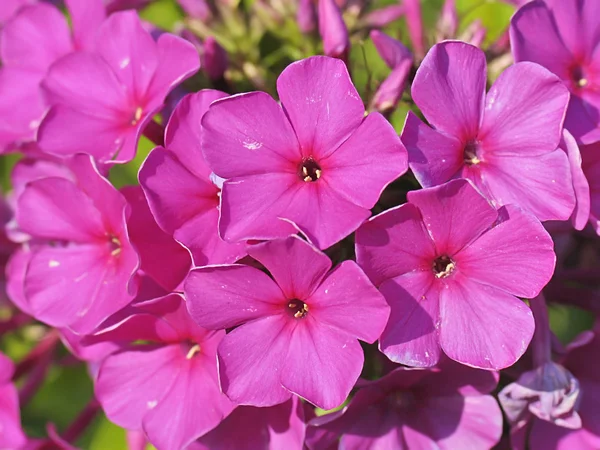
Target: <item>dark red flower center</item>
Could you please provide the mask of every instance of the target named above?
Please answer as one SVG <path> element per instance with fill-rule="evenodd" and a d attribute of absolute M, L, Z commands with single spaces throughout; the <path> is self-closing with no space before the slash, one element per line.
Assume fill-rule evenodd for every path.
<path fill-rule="evenodd" d="M 306 182 L 315 182 L 320 178 L 322 174 L 322 170 L 318 163 L 311 157 L 310 157 L 303 160 L 299 167 L 298 174 L 301 179 Z"/>
<path fill-rule="evenodd" d="M 297 319 L 305 318 L 308 313 L 309 309 L 307 304 L 300 300 L 296 299 L 293 299 L 288 302 L 287 306 L 287 310 L 290 315 Z"/>
<path fill-rule="evenodd" d="M 474 165 L 480 163 L 481 161 L 479 153 L 478 143 L 474 141 L 468 141 L 464 148 L 463 155 L 465 164 L 470 165 Z"/>
<path fill-rule="evenodd" d="M 443 255 L 435 259 L 433 265 L 433 270 L 436 278 L 444 278 L 450 275 L 454 270 L 456 266 L 454 261 L 447 255 Z"/>

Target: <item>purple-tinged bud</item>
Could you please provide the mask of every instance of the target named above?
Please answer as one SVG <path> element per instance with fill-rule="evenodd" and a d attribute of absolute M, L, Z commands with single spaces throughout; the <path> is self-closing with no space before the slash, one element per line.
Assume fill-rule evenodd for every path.
<path fill-rule="evenodd" d="M 177 1 L 188 16 L 204 21 L 209 20 L 212 14 L 206 0 L 177 0 Z"/>
<path fill-rule="evenodd" d="M 348 31 L 340 10 L 334 0 L 319 0 L 318 8 L 319 20 L 319 31 L 323 41 L 324 49 L 324 53 L 328 56 L 339 58 L 346 61 L 348 56 L 350 44 L 349 40 Z"/>
<path fill-rule="evenodd" d="M 437 26 L 438 32 L 438 40 L 440 41 L 449 38 L 455 37 L 458 27 L 458 16 L 455 3 L 455 0 L 446 0 L 443 6 L 438 22 Z"/>
<path fill-rule="evenodd" d="M 228 67 L 228 57 L 227 53 L 221 45 L 216 41 L 214 37 L 210 36 L 204 40 L 204 52 L 202 56 L 202 66 L 211 80 L 218 80 L 223 78 L 224 74 Z"/>
<path fill-rule="evenodd" d="M 505 387 L 499 394 L 499 400 L 511 424 L 515 424 L 526 418 L 527 412 L 541 419 L 562 427 L 576 429 L 581 428 L 581 419 L 577 411 L 580 398 L 579 382 L 569 371 L 559 364 L 549 362 L 531 371 L 523 373 L 517 381 Z"/>
<path fill-rule="evenodd" d="M 378 30 L 374 30 L 369 34 L 379 54 L 392 71 L 386 79 L 379 87 L 372 100 L 371 107 L 381 112 L 385 112 L 395 108 L 403 93 L 413 62 L 413 57 L 410 51 L 402 43 L 395 39 Z"/>
<path fill-rule="evenodd" d="M 381 28 L 397 20 L 404 14 L 405 10 L 404 6 L 400 5 L 390 5 L 373 11 L 369 13 L 365 16 L 364 21 L 365 25 L 369 27 Z"/>
<path fill-rule="evenodd" d="M 300 30 L 304 33 L 310 33 L 316 29 L 317 22 L 317 18 L 316 9 L 314 4 L 312 0 L 299 0 L 298 4 L 297 15 L 297 22 Z"/>
<path fill-rule="evenodd" d="M 423 29 L 421 9 L 420 0 L 403 0 L 403 4 L 405 8 L 405 13 L 409 36 L 413 46 L 413 50 L 419 59 L 424 57 L 425 52 L 423 38 Z"/>

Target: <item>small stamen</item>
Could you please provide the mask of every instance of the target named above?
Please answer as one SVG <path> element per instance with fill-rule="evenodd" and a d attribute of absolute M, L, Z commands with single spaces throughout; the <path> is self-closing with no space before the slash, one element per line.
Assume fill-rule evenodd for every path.
<path fill-rule="evenodd" d="M 434 260 L 433 266 L 433 270 L 436 278 L 444 278 L 450 275 L 454 270 L 456 266 L 453 260 L 449 256 L 444 255 L 439 257 Z"/>
<path fill-rule="evenodd" d="M 468 142 L 465 147 L 463 155 L 465 164 L 470 165 L 474 165 L 478 164 L 482 161 L 478 156 L 478 144 L 475 142 Z"/>
<path fill-rule="evenodd" d="M 201 348 L 198 344 L 196 344 L 191 347 L 186 356 L 186 359 L 192 359 L 195 355 L 196 353 L 200 352 Z"/>
<path fill-rule="evenodd" d="M 121 245 L 120 241 L 117 237 L 113 236 L 112 236 L 110 240 L 110 244 L 109 244 L 112 250 L 111 251 L 111 256 L 116 256 L 120 254 L 121 250 Z"/>
<path fill-rule="evenodd" d="M 301 179 L 306 182 L 312 182 L 316 181 L 320 178 L 322 174 L 322 170 L 320 166 L 310 157 L 302 161 L 298 174 Z"/>
<path fill-rule="evenodd" d="M 586 78 L 582 78 L 577 81 L 577 85 L 582 88 L 586 86 L 588 84 L 588 80 Z"/>
<path fill-rule="evenodd" d="M 287 308 L 288 306 L 288 311 L 294 318 L 299 319 L 304 318 L 308 314 L 309 308 L 307 304 L 302 301 L 297 299 L 293 299 L 288 303 Z"/>
<path fill-rule="evenodd" d="M 143 114 L 143 110 L 142 107 L 137 107 L 137 108 L 135 111 L 134 116 L 131 122 L 132 125 L 136 125 L 139 121 L 141 118 Z"/>

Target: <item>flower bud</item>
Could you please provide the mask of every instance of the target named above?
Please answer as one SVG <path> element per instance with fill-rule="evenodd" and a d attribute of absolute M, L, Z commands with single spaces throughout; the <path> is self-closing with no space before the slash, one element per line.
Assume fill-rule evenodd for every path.
<path fill-rule="evenodd" d="M 299 0 L 298 4 L 297 15 L 297 22 L 300 30 L 304 33 L 310 33 L 316 28 L 317 20 L 315 7 L 312 0 Z"/>
<path fill-rule="evenodd" d="M 345 24 L 340 10 L 334 0 L 319 0 L 318 8 L 319 18 L 319 31 L 323 41 L 325 55 L 346 60 L 348 55 L 350 45 L 347 28 Z"/>
<path fill-rule="evenodd" d="M 214 37 L 210 36 L 204 40 L 204 52 L 202 60 L 202 66 L 211 80 L 218 80 L 222 78 L 228 66 L 228 55 L 221 45 L 216 41 Z"/>

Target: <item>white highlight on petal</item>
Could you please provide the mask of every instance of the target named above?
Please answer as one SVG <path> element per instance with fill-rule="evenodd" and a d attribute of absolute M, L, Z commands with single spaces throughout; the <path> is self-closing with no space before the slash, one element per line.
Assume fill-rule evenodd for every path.
<path fill-rule="evenodd" d="M 48 263 L 48 267 L 53 268 L 58 267 L 60 266 L 60 262 L 55 260 L 50 260 Z"/>

